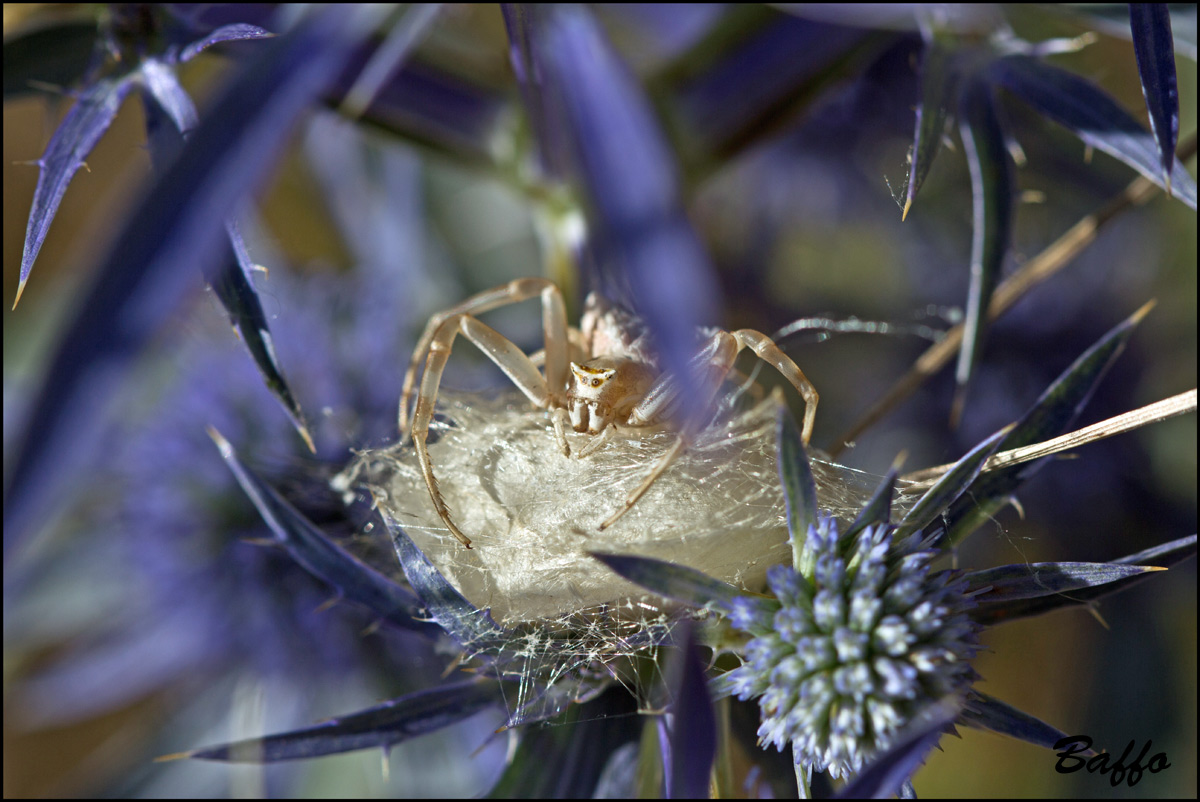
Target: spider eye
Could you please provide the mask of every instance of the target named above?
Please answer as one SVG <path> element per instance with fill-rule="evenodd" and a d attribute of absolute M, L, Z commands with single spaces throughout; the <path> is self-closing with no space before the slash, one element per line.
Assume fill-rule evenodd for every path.
<path fill-rule="evenodd" d="M 591 381 L 591 386 L 594 387 L 599 387 L 601 384 L 601 380 L 597 378 L 593 378 Z"/>

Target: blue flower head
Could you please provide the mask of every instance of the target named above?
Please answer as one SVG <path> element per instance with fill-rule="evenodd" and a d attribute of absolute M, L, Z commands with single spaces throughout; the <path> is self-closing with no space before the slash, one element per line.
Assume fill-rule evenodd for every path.
<path fill-rule="evenodd" d="M 808 533 L 809 545 L 817 552 L 811 577 L 786 565 L 775 566 L 768 574 L 768 583 L 781 605 L 772 618 L 748 600 L 734 604 L 730 622 L 753 636 L 746 649 L 745 663 L 730 676 L 740 699 L 758 698 L 762 714 L 759 739 L 780 749 L 791 742 L 797 759 L 837 778 L 858 771 L 871 756 L 886 748 L 899 729 L 924 705 L 947 696 L 961 697 L 978 676 L 969 664 L 977 650 L 976 629 L 966 614 L 972 605 L 962 581 L 928 568 L 936 552 L 919 550 L 915 538 L 894 543 L 894 525 L 869 526 L 853 539 L 840 539 L 835 518 L 821 516 Z"/>

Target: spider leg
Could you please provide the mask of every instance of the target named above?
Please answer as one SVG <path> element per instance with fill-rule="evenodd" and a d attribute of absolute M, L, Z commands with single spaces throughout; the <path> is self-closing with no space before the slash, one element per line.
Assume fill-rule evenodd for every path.
<path fill-rule="evenodd" d="M 590 353 L 587 348 L 580 330 L 574 327 L 567 326 L 567 337 L 569 345 L 569 361 L 583 362 L 590 359 Z M 545 349 L 540 349 L 529 354 L 530 359 L 539 369 L 545 365 L 546 355 Z"/>
<path fill-rule="evenodd" d="M 402 436 L 415 424 L 415 415 L 410 418 L 409 410 L 422 362 L 427 360 L 434 339 L 441 326 L 453 316 L 465 314 L 473 316 L 503 306 L 540 296 L 542 304 L 544 337 L 545 381 L 550 393 L 556 397 L 565 393 L 569 374 L 568 363 L 569 336 L 563 299 L 560 289 L 546 278 L 523 278 L 482 292 L 449 309 L 432 316 L 415 348 L 406 372 L 398 410 L 398 428 Z"/>
<path fill-rule="evenodd" d="M 585 446 L 579 450 L 577 456 L 580 460 L 586 458 L 609 442 L 612 438 L 616 428 L 616 424 L 609 424 L 597 435 L 593 436 Z"/>
<path fill-rule="evenodd" d="M 733 332 L 718 331 L 696 358 L 694 365 L 707 365 L 710 371 L 706 403 L 711 404 L 719 388 L 731 371 L 737 356 L 743 349 L 749 348 L 761 359 L 776 368 L 797 389 L 806 403 L 801 434 L 802 442 L 807 445 L 811 437 L 819 395 L 815 388 L 795 363 L 767 336 L 754 330 L 744 329 Z M 622 507 L 598 527 L 603 531 L 622 517 L 669 467 L 684 450 L 703 420 L 685 424 L 674 443 L 660 458 L 644 481 L 628 495 Z M 675 401 L 679 389 L 668 377 L 664 377 L 655 384 L 630 415 L 629 422 L 634 425 L 644 425 L 654 420 Z"/>
<path fill-rule="evenodd" d="M 456 336 L 461 334 L 477 346 L 483 354 L 493 361 L 536 406 L 545 408 L 551 400 L 546 381 L 526 355 L 508 339 L 468 314 L 461 313 L 444 320 L 431 337 L 428 347 L 429 352 L 417 399 L 412 428 L 412 438 L 425 481 L 436 511 L 453 535 L 469 549 L 471 542 L 452 521 L 448 508 L 439 490 L 426 444 L 430 424 L 442 375 Z"/>
<path fill-rule="evenodd" d="M 569 457 L 571 452 L 570 447 L 565 434 L 566 428 L 569 421 L 569 414 L 565 407 L 557 406 L 552 411 L 552 421 L 556 440 L 565 458 Z"/>
<path fill-rule="evenodd" d="M 739 384 L 735 394 L 738 396 L 748 392 L 755 402 L 760 402 L 765 398 L 766 392 L 756 379 L 752 380 L 752 376 L 733 367 L 729 375 L 730 381 L 735 381 Z"/>
<path fill-rule="evenodd" d="M 711 405 L 716 394 L 732 367 L 740 348 L 735 336 L 725 331 L 718 331 L 692 362 L 694 366 L 708 369 L 709 374 L 702 405 Z M 697 429 L 703 425 L 704 419 L 686 423 L 672 444 L 657 461 L 650 473 L 639 486 L 629 493 L 620 509 L 601 524 L 599 529 L 604 530 L 621 518 L 649 489 L 654 483 L 686 449 L 692 440 Z M 645 425 L 652 422 L 675 401 L 678 395 L 678 385 L 668 377 L 663 377 L 650 389 L 645 399 L 636 406 L 629 416 L 629 424 L 634 425 Z"/>
<path fill-rule="evenodd" d="M 602 532 L 621 518 L 644 494 L 686 448 L 688 441 L 683 434 L 680 434 L 672 445 L 659 459 L 652 471 L 640 485 L 628 495 L 621 508 L 598 526 Z"/>
<path fill-rule="evenodd" d="M 811 438 L 819 396 L 815 388 L 792 359 L 782 352 L 771 338 L 755 330 L 743 329 L 732 333 L 733 338 L 737 341 L 739 353 L 743 348 L 750 348 L 759 358 L 776 368 L 800 394 L 805 403 L 801 434 L 802 443 L 807 446 Z"/>

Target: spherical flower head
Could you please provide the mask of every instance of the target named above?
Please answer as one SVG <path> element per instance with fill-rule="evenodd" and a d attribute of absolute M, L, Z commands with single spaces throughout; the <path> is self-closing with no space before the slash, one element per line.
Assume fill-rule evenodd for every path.
<path fill-rule="evenodd" d="M 965 612 L 974 604 L 964 594 L 965 586 L 948 572 L 931 573 L 928 566 L 938 552 L 920 550 L 916 537 L 893 544 L 893 525 L 867 526 L 856 538 L 840 538 L 835 519 L 823 516 L 807 535 L 814 557 L 811 577 L 784 566 L 775 566 L 767 580 L 780 605 L 772 616 L 760 603 L 735 604 L 730 622 L 754 636 L 747 645 L 744 664 L 731 676 L 740 699 L 758 697 L 761 710 L 760 743 L 771 743 L 780 749 L 791 742 L 798 761 L 838 778 L 857 771 L 873 755 L 886 748 L 897 733 L 924 705 L 949 695 L 961 696 L 977 677 L 969 662 L 977 650 L 976 629 Z"/>

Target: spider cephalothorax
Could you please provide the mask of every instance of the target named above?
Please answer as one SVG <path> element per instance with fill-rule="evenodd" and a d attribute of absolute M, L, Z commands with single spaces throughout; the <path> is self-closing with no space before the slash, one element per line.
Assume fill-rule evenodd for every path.
<path fill-rule="evenodd" d="M 567 408 L 574 431 L 598 434 L 615 421 L 629 423 L 628 418 L 638 403 L 644 399 L 658 375 L 652 366 L 635 360 L 602 357 L 580 364 L 573 361 L 570 365 L 573 380 L 567 394 Z"/>
<path fill-rule="evenodd" d="M 645 427 L 668 419 L 680 393 L 674 377 L 660 370 L 643 321 L 593 293 L 588 296 L 579 329 L 568 327 L 561 291 L 546 279 L 526 278 L 486 291 L 431 317 L 410 361 L 400 402 L 399 425 L 402 434 L 409 429 L 435 509 L 451 533 L 469 549 L 471 541 L 456 527 L 438 488 L 426 444 L 441 377 L 455 338 L 461 334 L 471 341 L 507 375 L 535 406 L 550 411 L 557 442 L 564 456 L 572 454 L 565 432 L 568 421 L 575 431 L 597 436 L 577 454 L 582 459 L 603 445 L 616 427 Z M 808 444 L 819 395 L 798 367 L 766 336 L 751 329 L 734 331 L 706 330 L 694 361 L 705 377 L 703 403 L 711 404 L 742 348 L 749 348 L 780 371 L 806 400 L 801 439 Z M 543 370 L 517 346 L 474 316 L 480 313 L 540 295 L 544 333 Z M 599 526 L 603 530 L 617 521 L 648 489 L 686 447 L 694 432 L 685 426 L 639 486 L 628 494 L 622 507 Z M 410 425 L 408 411 L 422 359 L 425 364 Z"/>

